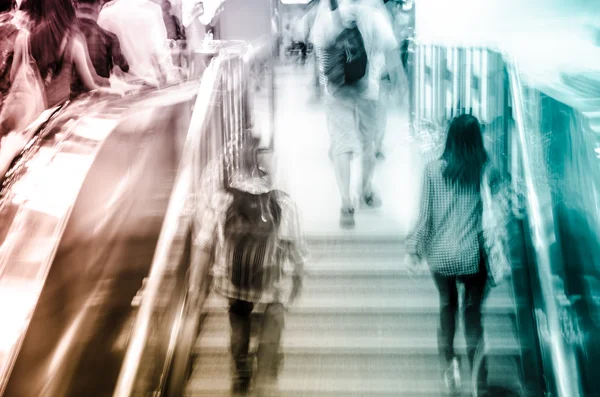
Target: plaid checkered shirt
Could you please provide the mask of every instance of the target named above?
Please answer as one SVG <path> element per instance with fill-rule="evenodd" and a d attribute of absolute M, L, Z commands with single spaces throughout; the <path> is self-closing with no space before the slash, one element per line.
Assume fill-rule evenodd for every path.
<path fill-rule="evenodd" d="M 416 227 L 407 239 L 409 253 L 418 257 L 426 259 L 432 271 L 447 276 L 478 274 L 481 259 L 482 239 L 482 200 L 479 190 L 445 182 L 443 172 L 447 164 L 445 160 L 434 160 L 425 167 L 421 197 L 419 218 Z M 496 169 L 492 167 L 489 171 L 491 175 L 490 184 L 495 193 L 501 183 L 500 177 Z"/>
<path fill-rule="evenodd" d="M 230 245 L 225 243 L 224 228 L 225 217 L 233 198 L 222 186 L 222 157 L 209 164 L 203 173 L 196 198 L 196 218 L 198 234 L 194 237 L 195 244 L 214 256 L 214 262 L 212 266 L 213 284 L 213 290 L 224 297 L 256 303 L 264 303 L 281 302 L 283 298 L 283 291 L 282 284 L 285 264 L 292 264 L 294 276 L 302 276 L 304 266 L 310 255 L 306 242 L 302 234 L 298 210 L 292 199 L 286 194 L 282 192 L 277 192 L 277 200 L 281 210 L 281 220 L 276 237 L 269 240 L 264 257 L 262 288 L 240 288 L 232 283 L 232 262 L 234 251 Z"/>

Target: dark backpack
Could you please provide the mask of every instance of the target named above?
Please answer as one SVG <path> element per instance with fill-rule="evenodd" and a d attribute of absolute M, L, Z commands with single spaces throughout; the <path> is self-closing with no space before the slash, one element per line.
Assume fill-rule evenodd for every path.
<path fill-rule="evenodd" d="M 352 85 L 356 83 L 366 75 L 367 71 L 368 59 L 362 35 L 356 24 L 350 28 L 346 28 L 337 36 L 332 45 L 325 49 L 324 73 L 329 83 L 335 86 Z M 330 7 L 335 16 L 339 17 L 338 5 L 336 0 L 330 0 Z"/>
<path fill-rule="evenodd" d="M 337 37 L 332 45 L 325 50 L 327 61 L 325 67 L 325 75 L 329 83 L 336 86 L 353 85 L 365 76 L 367 71 L 368 59 L 362 36 L 357 26 L 344 29 Z"/>
<path fill-rule="evenodd" d="M 269 249 L 273 249 L 273 239 L 277 238 L 278 229 L 281 219 L 281 209 L 277 200 L 277 193 L 273 191 L 262 194 L 254 194 L 231 188 L 228 190 L 234 199 L 228 209 L 224 226 L 224 238 L 227 252 L 231 255 L 231 269 L 230 280 L 235 287 L 257 290 L 262 290 L 266 281 L 264 275 L 269 260 L 266 256 Z"/>

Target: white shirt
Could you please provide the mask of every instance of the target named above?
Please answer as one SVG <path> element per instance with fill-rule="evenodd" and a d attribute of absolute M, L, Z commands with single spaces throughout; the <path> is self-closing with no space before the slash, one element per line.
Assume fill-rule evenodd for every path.
<path fill-rule="evenodd" d="M 146 0 L 118 0 L 114 3 L 109 4 L 102 9 L 98 19 L 99 26 L 117 35 L 122 51 L 128 62 L 132 73 L 142 78 L 156 83 L 161 80 L 162 72 L 167 74 L 168 81 L 172 77 L 175 69 L 167 46 L 167 33 L 161 7 L 156 4 Z"/>
<path fill-rule="evenodd" d="M 371 3 L 357 4 L 344 1 L 339 4 L 339 10 L 344 26 L 350 26 L 352 21 L 356 21 L 357 26 L 362 35 L 368 59 L 368 66 L 367 73 L 359 83 L 361 97 L 374 100 L 379 100 L 379 88 L 382 76 L 386 70 L 386 61 L 385 56 L 386 52 L 399 48 L 395 38 L 390 19 L 385 8 L 383 7 L 367 5 Z M 334 29 L 333 16 L 327 1 L 322 3 L 311 34 L 313 43 L 317 46 L 322 48 L 330 44 L 340 32 L 340 28 Z"/>

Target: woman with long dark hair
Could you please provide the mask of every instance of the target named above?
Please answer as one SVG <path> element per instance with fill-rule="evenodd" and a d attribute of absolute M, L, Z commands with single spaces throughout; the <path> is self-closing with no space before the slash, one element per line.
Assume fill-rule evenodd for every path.
<path fill-rule="evenodd" d="M 460 385 L 460 366 L 454 350 L 454 340 L 459 301 L 457 283 L 464 284 L 464 299 L 465 335 L 469 362 L 472 367 L 477 348 L 483 346 L 482 307 L 487 288 L 487 274 L 482 234 L 482 202 L 480 187 L 484 172 L 490 172 L 488 156 L 484 147 L 480 124 L 476 118 L 470 115 L 460 115 L 453 120 L 449 127 L 444 153 L 440 158 L 429 163 L 425 168 L 419 220 L 415 229 L 409 239 L 410 257 L 413 263 L 426 258 L 439 293 L 440 303 L 440 324 L 438 334 L 438 342 L 446 385 L 452 390 Z M 488 173 L 491 185 L 498 182 L 497 172 Z M 485 384 L 486 373 L 482 371 L 480 381 Z"/>
<path fill-rule="evenodd" d="M 47 104 L 51 107 L 69 98 L 71 83 L 74 71 L 87 89 L 111 93 L 109 80 L 97 75 L 94 69 L 89 67 L 91 63 L 87 49 L 85 38 L 80 35 L 75 27 L 76 13 L 72 0 L 26 0 L 21 7 L 28 17 L 29 43 L 31 54 L 39 70 L 41 77 L 45 84 Z"/>
<path fill-rule="evenodd" d="M 14 11 L 14 0 L 0 0 L 0 108 L 1 110 L 3 100 L 7 94 L 10 88 L 10 73 L 12 66 L 14 51 L 14 46 L 18 32 L 18 27 L 13 23 Z"/>

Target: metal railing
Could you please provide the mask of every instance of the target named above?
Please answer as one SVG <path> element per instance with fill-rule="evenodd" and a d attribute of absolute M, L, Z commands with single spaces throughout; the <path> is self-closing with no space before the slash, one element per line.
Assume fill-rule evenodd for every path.
<path fill-rule="evenodd" d="M 218 63 L 214 63 L 204 74 L 194 108 L 175 185 L 170 200 L 165 219 L 158 242 L 149 276 L 147 280 L 138 314 L 114 393 L 115 397 L 131 396 L 134 391 L 139 368 L 145 351 L 155 310 L 160 298 L 160 291 L 163 278 L 169 269 L 169 259 L 173 243 L 182 230 L 187 228 L 190 221 L 184 214 L 192 185 L 192 163 L 199 141 L 197 136 L 204 128 L 217 83 Z"/>
<path fill-rule="evenodd" d="M 513 114 L 516 129 L 519 155 L 522 165 L 527 210 L 529 233 L 537 267 L 535 273 L 539 282 L 541 301 L 537 303 L 535 308 L 538 332 L 543 353 L 549 355 L 544 363 L 552 373 L 556 397 L 570 397 L 583 395 L 579 373 L 576 348 L 565 333 L 564 318 L 569 308 L 565 307 L 566 295 L 564 287 L 555 275 L 551 247 L 556 241 L 551 204 L 546 186 L 539 186 L 539 178 L 535 178 L 532 171 L 541 172 L 536 165 L 542 154 L 538 153 L 539 147 L 531 142 L 531 136 L 538 131 L 530 131 L 533 126 L 526 121 L 523 87 L 518 66 L 515 61 L 509 61 L 507 66 L 513 105 Z"/>
<path fill-rule="evenodd" d="M 511 117 L 506 104 L 506 70 L 502 54 L 496 51 L 483 47 L 438 45 L 413 41 L 410 46 L 412 63 L 411 67 L 412 89 L 410 105 L 411 129 L 414 139 L 421 140 L 422 146 L 429 157 L 437 157 L 444 142 L 446 128 L 453 117 L 463 113 L 468 113 L 477 117 L 484 127 L 487 146 L 498 166 L 502 168 L 504 160 L 503 156 L 507 151 L 506 142 L 502 141 L 506 127 L 506 120 Z"/>

